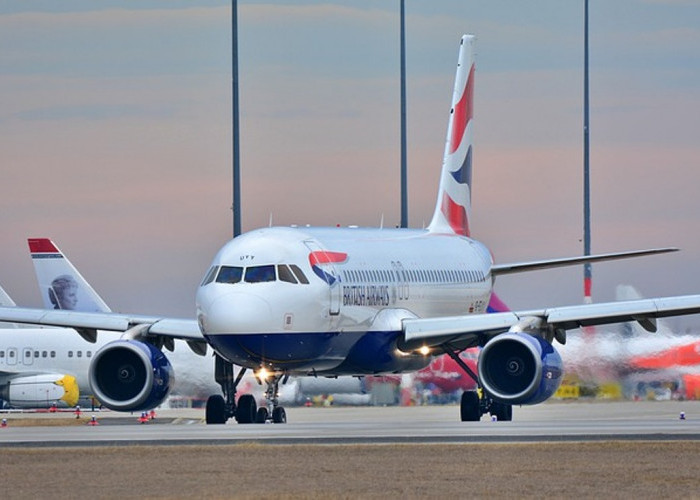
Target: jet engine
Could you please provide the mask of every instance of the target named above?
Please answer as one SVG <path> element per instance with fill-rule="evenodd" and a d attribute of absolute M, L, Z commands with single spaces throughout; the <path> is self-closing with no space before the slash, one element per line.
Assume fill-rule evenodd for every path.
<path fill-rule="evenodd" d="M 6 385 L 0 388 L 0 398 L 13 407 L 18 408 L 47 408 L 55 403 L 73 406 L 79 401 L 79 389 L 75 377 L 71 375 L 52 373 L 43 373 L 34 375 L 22 375 L 12 377 Z"/>
<path fill-rule="evenodd" d="M 542 338 L 519 332 L 510 332 L 494 338 L 486 344 L 479 355 L 478 364 L 478 376 L 485 390 L 496 402 L 514 405 L 535 404 L 543 402 L 555 393 L 560 384 L 563 373 L 563 367 L 561 357 L 551 344 Z"/>
<path fill-rule="evenodd" d="M 118 340 L 109 343 L 99 350 L 95 355 L 89 369 L 89 383 L 95 397 L 106 407 L 116 411 L 141 411 L 151 409 L 159 405 L 167 396 L 174 382 L 173 368 L 165 355 L 153 345 L 135 340 Z"/>

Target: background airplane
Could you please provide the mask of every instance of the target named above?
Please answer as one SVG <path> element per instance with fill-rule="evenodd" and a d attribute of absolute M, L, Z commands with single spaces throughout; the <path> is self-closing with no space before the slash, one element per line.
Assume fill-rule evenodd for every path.
<path fill-rule="evenodd" d="M 683 397 L 696 399 L 700 394 L 696 394 L 696 377 L 700 372 L 700 339 L 698 335 L 676 333 L 666 323 L 659 321 L 655 332 L 649 332 L 635 323 L 626 323 L 604 331 L 594 328 L 571 335 L 562 353 L 567 369 L 567 381 L 580 386 L 586 395 L 593 395 L 602 390 L 602 397 L 623 397 L 631 398 L 646 397 L 646 388 L 671 383 L 685 386 L 677 388 L 676 392 Z M 616 298 L 621 301 L 639 300 L 643 296 L 631 285 L 617 285 Z"/>
<path fill-rule="evenodd" d="M 472 376 L 478 378 L 458 356 L 464 349 L 479 346 L 478 381 L 485 397 L 480 398 L 475 391 L 464 391 L 460 405 L 461 420 L 477 420 L 487 411 L 501 420 L 510 420 L 513 405 L 541 403 L 553 395 L 562 379 L 562 363 L 553 341 L 565 342 L 568 329 L 634 320 L 653 330 L 655 318 L 700 312 L 700 295 L 488 313 L 495 277 L 507 274 L 673 251 L 665 249 L 499 264 L 495 264 L 487 247 L 470 236 L 474 72 L 472 35 L 462 37 L 439 190 L 433 217 L 427 229 L 291 228 L 266 228 L 244 234 L 225 244 L 217 254 L 196 293 L 197 320 L 125 314 L 0 307 L 0 320 L 78 327 L 86 336 L 101 328 L 124 332 L 123 339 L 106 345 L 94 355 L 89 374 L 92 389 L 106 407 L 126 411 L 155 406 L 165 399 L 172 383 L 173 368 L 161 348 L 181 338 L 196 352 L 203 353 L 209 345 L 216 351 L 215 378 L 224 392 L 208 398 L 207 423 L 222 423 L 232 416 L 240 423 L 272 421 L 282 424 L 287 417 L 278 399 L 279 385 L 294 375 L 326 376 L 387 374 L 413 372 L 427 366 L 433 353 L 446 353 Z M 238 385 L 248 369 L 266 384 L 266 405 L 258 409 L 252 395 L 237 396 Z M 233 364 L 243 367 L 234 375 Z"/>
<path fill-rule="evenodd" d="M 71 351 L 71 358 L 68 362 L 68 353 L 71 346 L 81 342 L 73 330 L 46 328 L 22 328 L 4 324 L 0 331 L 0 407 L 10 406 L 18 408 L 47 408 L 55 403 L 64 406 L 75 406 L 80 398 L 77 379 L 73 374 L 76 368 L 82 368 L 83 373 L 87 373 L 89 358 L 95 350 L 86 351 L 83 359 L 83 351 Z M 0 286 L 0 305 L 14 307 L 14 303 L 7 293 Z M 62 345 L 68 347 L 68 351 L 58 347 Z M 66 365 L 70 365 L 70 369 L 65 369 Z"/>
<path fill-rule="evenodd" d="M 94 405 L 88 374 L 92 356 L 104 345 L 121 338 L 121 332 L 101 331 L 94 336 L 89 332 L 83 332 L 83 338 L 75 334 L 77 329 L 55 328 L 16 328 L 17 325 L 7 324 L 7 328 L 0 329 L 0 397 L 6 405 L 18 408 L 47 408 L 56 403 L 60 406 Z M 109 307 L 58 248 L 48 238 L 28 239 L 29 248 L 45 308 L 98 312 L 110 312 Z M 200 406 L 218 388 L 213 379 L 213 359 L 209 356 L 198 356 L 184 345 L 175 344 L 170 356 L 180 375 L 174 382 L 171 394 L 173 403 Z M 16 306 L 5 291 L 0 287 L 0 304 L 4 306 Z M 248 390 L 254 391 L 253 380 L 246 380 Z"/>
<path fill-rule="evenodd" d="M 30 238 L 28 244 L 43 303 L 47 309 L 62 309 L 66 293 L 70 292 L 73 298 L 69 310 L 84 312 L 111 312 L 110 308 L 58 247 L 49 238 Z M 209 394 L 219 389 L 213 378 L 213 361 L 211 356 L 201 356 L 195 354 L 183 344 L 174 343 L 169 356 L 178 373 L 172 388 L 171 396 L 184 404 L 198 406 L 205 402 Z M 69 345 L 76 351 L 89 349 L 93 352 L 110 342 L 121 338 L 122 334 L 117 332 L 98 331 L 94 339 L 90 333 L 84 333 L 85 342 L 81 342 L 72 330 L 69 330 L 73 341 L 67 343 L 62 339 L 61 346 Z M 76 377 L 83 396 L 91 397 L 87 364 L 83 363 L 71 370 Z M 248 385 L 253 386 L 249 379 Z"/>

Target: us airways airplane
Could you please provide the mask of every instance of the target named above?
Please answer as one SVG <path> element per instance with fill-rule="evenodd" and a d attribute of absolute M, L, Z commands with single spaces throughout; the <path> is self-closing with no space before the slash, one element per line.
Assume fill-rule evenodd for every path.
<path fill-rule="evenodd" d="M 266 228 L 248 232 L 230 241 L 217 253 L 196 294 L 196 320 L 109 313 L 79 313 L 67 310 L 16 308 L 0 308 L 0 320 L 74 327 L 90 338 L 99 329 L 125 332 L 122 339 L 105 345 L 94 355 L 90 368 L 90 383 L 94 394 L 108 408 L 127 411 L 154 407 L 166 397 L 172 380 L 172 368 L 161 348 L 180 338 L 200 354 L 210 345 L 216 353 L 215 378 L 224 392 L 207 399 L 206 422 L 223 423 L 233 416 L 239 422 L 286 422 L 286 414 L 277 397 L 279 385 L 292 376 L 326 376 L 384 374 L 416 371 L 426 366 L 434 353 L 447 353 L 482 387 L 483 398 L 475 391 L 464 392 L 460 407 L 461 420 L 478 420 L 486 411 L 505 421 L 512 417 L 512 405 L 535 404 L 546 400 L 556 391 L 562 376 L 562 361 L 552 342 L 565 342 L 567 330 L 585 326 L 635 320 L 652 331 L 657 317 L 700 312 L 700 295 L 513 311 L 489 308 L 498 301 L 493 292 L 494 278 L 504 274 L 673 251 L 662 249 L 496 265 L 487 247 L 470 236 L 474 73 L 473 54 L 474 36 L 462 37 L 437 201 L 433 217 L 427 229 L 300 228 Z M 237 395 L 237 386 L 248 369 L 266 384 L 266 404 L 259 409 L 250 394 Z M 459 351 L 480 346 L 477 374 L 459 359 Z M 242 367 L 234 377 L 234 364 Z"/>

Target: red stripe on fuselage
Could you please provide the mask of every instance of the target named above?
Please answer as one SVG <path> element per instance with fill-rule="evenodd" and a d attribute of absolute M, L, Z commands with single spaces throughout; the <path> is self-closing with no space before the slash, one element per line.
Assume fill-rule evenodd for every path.
<path fill-rule="evenodd" d="M 464 133 L 469 122 L 473 117 L 474 74 L 475 66 L 472 65 L 466 84 L 464 91 L 460 100 L 454 108 L 453 116 L 452 133 L 450 140 L 450 154 L 454 153 L 460 146 Z"/>

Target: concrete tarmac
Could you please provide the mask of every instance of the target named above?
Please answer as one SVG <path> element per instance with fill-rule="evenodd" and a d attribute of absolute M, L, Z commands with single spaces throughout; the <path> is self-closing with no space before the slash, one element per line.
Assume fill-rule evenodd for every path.
<path fill-rule="evenodd" d="M 287 408 L 288 424 L 238 424 L 232 421 L 224 425 L 207 425 L 203 423 L 204 410 L 179 409 L 159 411 L 156 419 L 143 424 L 138 422 L 138 415 L 105 412 L 95 413 L 99 426 L 87 426 L 91 413 L 83 413 L 80 423 L 75 422 L 73 414 L 17 414 L 1 415 L 8 420 L 8 426 L 0 429 L 0 447 L 89 446 L 124 444 L 234 444 L 244 442 L 275 444 L 364 444 L 498 442 L 535 442 L 625 440 L 700 440 L 700 401 L 645 402 L 552 402 L 535 406 L 514 408 L 513 422 L 494 422 L 485 414 L 480 422 L 460 422 L 458 406 Z M 20 426 L 29 418 L 46 419 L 45 423 L 38 421 L 31 426 Z M 71 425 L 57 425 L 52 420 L 67 419 Z"/>

